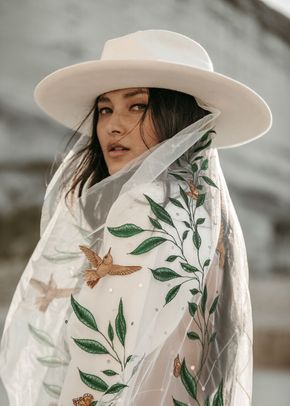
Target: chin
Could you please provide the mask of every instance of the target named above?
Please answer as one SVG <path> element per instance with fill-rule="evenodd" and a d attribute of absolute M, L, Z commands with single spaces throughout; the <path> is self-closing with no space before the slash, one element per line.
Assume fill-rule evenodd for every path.
<path fill-rule="evenodd" d="M 122 167 L 122 166 L 119 167 L 109 168 L 109 170 L 108 170 L 110 175 L 112 175 L 119 171 Z"/>

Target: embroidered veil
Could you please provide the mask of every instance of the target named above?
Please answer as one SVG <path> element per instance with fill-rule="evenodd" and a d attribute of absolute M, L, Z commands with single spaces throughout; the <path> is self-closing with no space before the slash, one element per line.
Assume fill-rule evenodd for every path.
<path fill-rule="evenodd" d="M 85 144 L 88 137 L 85 131 L 63 161 L 47 188 L 41 216 L 41 237 L 25 269 L 16 291 L 6 320 L 1 349 L 1 376 L 6 387 L 11 405 L 50 406 L 86 405 L 185 406 L 244 406 L 251 405 L 252 381 L 252 316 L 248 285 L 248 267 L 243 236 L 220 166 L 217 149 L 212 147 L 212 139 L 219 136 L 214 129 L 214 121 L 221 112 L 206 105 L 211 113 L 147 151 L 113 175 L 84 190 L 80 198 L 75 199 L 73 206 L 67 206 L 59 186 L 65 179 L 68 183 L 73 170 L 68 160 Z"/>

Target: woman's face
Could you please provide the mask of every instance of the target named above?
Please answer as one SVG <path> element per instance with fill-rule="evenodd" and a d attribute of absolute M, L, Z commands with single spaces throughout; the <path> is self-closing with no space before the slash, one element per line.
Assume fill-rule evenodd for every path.
<path fill-rule="evenodd" d="M 98 119 L 96 131 L 108 170 L 111 175 L 121 169 L 126 163 L 140 155 L 151 147 L 155 145 L 159 142 L 150 117 L 150 110 L 147 111 L 143 125 L 143 129 L 145 144 L 140 133 L 140 127 L 138 123 L 148 102 L 148 88 L 126 88 L 105 93 L 100 96 L 97 107 L 98 109 Z"/>

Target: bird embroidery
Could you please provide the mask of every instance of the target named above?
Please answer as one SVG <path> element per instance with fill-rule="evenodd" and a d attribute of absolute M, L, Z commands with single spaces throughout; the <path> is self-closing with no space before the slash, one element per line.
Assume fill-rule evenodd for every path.
<path fill-rule="evenodd" d="M 105 256 L 101 259 L 94 251 L 89 248 L 85 246 L 79 245 L 80 248 L 84 253 L 86 257 L 89 261 L 92 267 L 84 271 L 84 278 L 88 286 L 92 288 L 96 285 L 101 278 L 108 274 L 113 275 L 127 275 L 139 270 L 143 267 L 139 266 L 133 266 L 121 265 L 113 264 L 113 258 L 111 254 L 110 255 L 111 247 Z"/>
<path fill-rule="evenodd" d="M 174 358 L 174 362 L 173 373 L 175 377 L 178 377 L 180 375 L 181 365 L 180 358 L 179 360 L 179 355 L 178 353 L 175 359 Z"/>
<path fill-rule="evenodd" d="M 186 192 L 186 194 L 196 200 L 198 197 L 198 190 L 194 184 L 193 185 L 192 181 L 189 181 L 189 185 L 190 191 L 188 192 Z"/>
<path fill-rule="evenodd" d="M 58 298 L 63 298 L 68 297 L 72 294 L 76 293 L 80 289 L 76 288 L 72 288 L 62 289 L 58 288 L 56 283 L 51 274 L 48 284 L 33 278 L 30 280 L 30 284 L 38 291 L 44 295 L 37 298 L 35 303 L 37 307 L 41 312 L 45 312 L 53 299 Z"/>
<path fill-rule="evenodd" d="M 72 400 L 74 406 L 91 406 L 92 403 L 94 399 L 94 397 L 90 394 L 87 393 L 82 396 L 83 397 L 76 398 Z"/>

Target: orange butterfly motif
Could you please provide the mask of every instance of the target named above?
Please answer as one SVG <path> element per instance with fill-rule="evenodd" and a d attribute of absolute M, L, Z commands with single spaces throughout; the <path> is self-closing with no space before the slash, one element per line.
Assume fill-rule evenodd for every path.
<path fill-rule="evenodd" d="M 72 400 L 74 406 L 91 406 L 92 403 L 94 399 L 93 395 L 87 393 L 82 396 L 83 397 L 76 398 Z"/>

